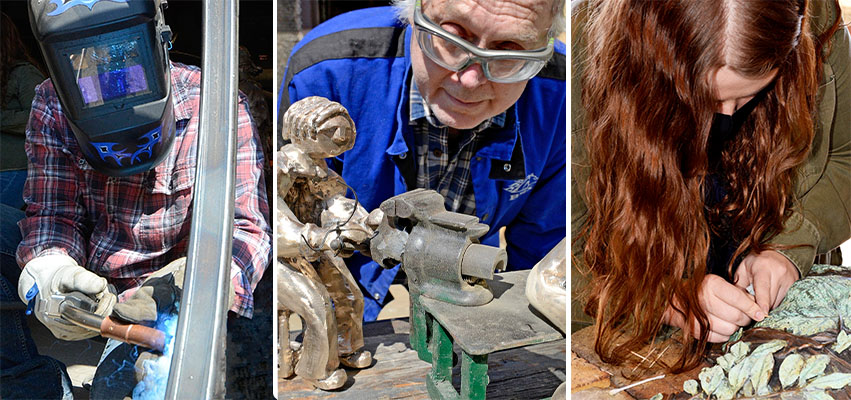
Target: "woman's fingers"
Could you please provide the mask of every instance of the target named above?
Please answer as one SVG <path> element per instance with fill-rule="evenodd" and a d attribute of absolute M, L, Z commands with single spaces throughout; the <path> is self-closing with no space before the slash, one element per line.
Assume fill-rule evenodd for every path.
<path fill-rule="evenodd" d="M 702 305 L 707 313 L 714 315 L 723 320 L 742 326 L 749 324 L 751 320 L 763 320 L 764 314 L 758 305 L 750 295 L 740 288 L 727 282 L 719 276 L 715 275 L 709 275 L 705 278 L 705 282 L 701 290 L 701 294 Z"/>
<path fill-rule="evenodd" d="M 759 321 L 765 317 L 765 313 L 755 299 L 742 288 L 736 285 L 731 284 L 719 276 L 715 275 L 707 275 L 704 279 L 699 295 L 700 304 L 707 317 L 709 325 L 708 342 L 724 342 L 741 327 L 748 325 L 754 320 Z M 685 316 L 669 307 L 663 317 L 665 323 L 686 329 Z M 692 322 L 693 331 L 691 332 L 694 337 L 699 338 L 700 334 L 699 327 L 695 318 Z M 738 284 L 747 283 L 746 279 L 738 282 Z"/>
<path fill-rule="evenodd" d="M 728 285 L 721 292 L 717 294 L 722 302 L 732 309 L 731 313 L 742 314 L 749 320 L 758 321 L 764 319 L 765 315 L 760 306 L 755 300 L 755 298 L 742 289 L 732 285 Z M 750 321 L 745 322 L 745 324 L 749 323 Z"/>
<path fill-rule="evenodd" d="M 739 327 L 739 325 L 724 320 L 724 319 L 710 313 L 707 316 L 709 324 L 708 341 L 712 343 L 725 342 Z M 663 317 L 663 322 L 669 325 L 675 326 L 684 330 L 686 329 L 685 318 L 680 312 L 676 311 L 669 307 L 666 311 Z M 700 338 L 700 328 L 696 318 L 692 318 L 692 326 L 691 335 L 695 338 Z"/>
<path fill-rule="evenodd" d="M 752 281 L 756 301 L 766 314 L 773 308 L 779 305 L 791 285 L 800 278 L 800 274 L 796 266 L 785 255 L 773 250 L 767 250 L 760 253 L 751 253 L 743 259 L 736 273 L 737 279 Z"/>
<path fill-rule="evenodd" d="M 771 274 L 765 270 L 756 270 L 753 277 L 754 282 L 753 286 L 756 302 L 764 312 L 768 312 L 772 308 L 773 302 L 776 297 L 776 285 L 771 281 L 773 280 Z"/>
<path fill-rule="evenodd" d="M 727 321 L 714 315 L 709 315 L 710 325 L 710 331 L 713 333 L 724 336 L 724 340 L 737 331 L 740 327 L 740 325 Z"/>

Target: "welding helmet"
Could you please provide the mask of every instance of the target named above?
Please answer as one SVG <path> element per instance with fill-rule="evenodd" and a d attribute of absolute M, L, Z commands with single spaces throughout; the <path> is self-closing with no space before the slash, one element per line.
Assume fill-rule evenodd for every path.
<path fill-rule="evenodd" d="M 29 0 L 29 15 L 32 29 L 42 51 L 65 116 L 86 160 L 95 170 L 111 176 L 127 176 L 152 169 L 169 153 L 175 134 L 175 122 L 172 101 L 168 55 L 171 33 L 163 18 L 166 1 L 142 0 Z"/>

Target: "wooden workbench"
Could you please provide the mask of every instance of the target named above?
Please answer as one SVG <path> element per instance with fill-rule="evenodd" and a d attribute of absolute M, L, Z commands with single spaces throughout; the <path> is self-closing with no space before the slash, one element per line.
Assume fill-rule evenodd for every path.
<path fill-rule="evenodd" d="M 571 399 L 648 399 L 660 392 L 664 395 L 683 392 L 683 382 L 689 379 L 696 379 L 702 367 L 710 366 L 705 362 L 691 371 L 675 375 L 667 374 L 661 364 L 662 362 L 673 365 L 677 358 L 682 345 L 673 338 L 658 340 L 636 352 L 638 356 L 634 355 L 622 366 L 615 366 L 603 363 L 594 351 L 595 332 L 592 326 L 579 330 L 571 335 Z M 623 387 L 632 383 L 663 374 L 667 375 L 663 378 L 646 383 L 620 393 L 615 397 L 611 397 L 608 393 L 611 389 Z M 645 371 L 643 366 L 652 366 Z"/>
<path fill-rule="evenodd" d="M 408 335 L 410 327 L 407 319 L 395 319 L 364 324 L 365 348 L 372 352 L 375 360 L 372 367 L 362 370 L 347 370 L 350 378 L 341 390 L 327 392 L 315 389 L 301 378 L 280 379 L 278 399 L 428 399 L 425 378 L 430 369 L 431 365 L 418 359 L 416 352 L 410 348 Z M 490 380 L 487 390 L 487 399 L 537 399 L 548 398 L 565 379 L 566 363 L 566 340 L 557 341 L 493 353 L 488 357 L 488 373 Z M 454 382 L 457 390 L 460 384 L 460 374 Z M 453 372 L 458 373 L 459 367 Z"/>

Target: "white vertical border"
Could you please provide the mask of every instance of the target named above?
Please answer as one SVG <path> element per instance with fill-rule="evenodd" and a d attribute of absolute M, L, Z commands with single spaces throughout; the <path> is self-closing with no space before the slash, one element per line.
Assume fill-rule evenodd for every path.
<path fill-rule="evenodd" d="M 278 29 L 277 25 L 278 5 L 278 0 L 272 0 L 273 4 L 273 11 L 271 17 L 273 21 L 273 38 L 272 61 L 273 68 L 272 99 L 272 115 L 273 125 L 271 162 L 272 168 L 272 195 L 270 201 L 270 221 L 272 229 L 272 255 L 267 269 L 271 269 L 273 278 L 272 297 L 272 313 L 271 317 L 272 331 L 271 351 L 272 355 L 272 391 L 274 398 L 279 399 L 278 353 L 278 316 L 277 287 L 278 272 L 276 266 L 276 259 L 277 250 L 275 210 L 277 209 L 277 179 L 275 158 L 277 153 L 278 121 L 278 111 L 277 90 L 278 74 L 284 71 L 278 71 Z"/>
<path fill-rule="evenodd" d="M 566 195 L 566 235 L 569 240 L 566 247 L 566 275 L 567 283 L 566 287 L 568 300 L 565 312 L 568 321 L 567 332 L 565 332 L 565 345 L 566 349 L 565 356 L 565 383 L 569 390 L 571 373 L 571 357 L 566 356 L 571 352 L 571 330 L 572 282 L 570 274 L 572 270 L 572 239 L 571 212 L 572 152 L 572 132 L 571 127 L 572 117 L 571 113 L 572 105 L 571 91 L 572 77 L 571 73 L 572 57 L 572 41 L 571 34 L 573 1 L 569 4 L 565 4 L 564 11 L 566 15 L 564 39 L 566 47 L 565 54 L 565 81 L 566 99 L 565 103 L 566 111 L 566 131 L 567 136 L 566 145 Z M 570 392 L 566 391 L 568 398 Z"/>

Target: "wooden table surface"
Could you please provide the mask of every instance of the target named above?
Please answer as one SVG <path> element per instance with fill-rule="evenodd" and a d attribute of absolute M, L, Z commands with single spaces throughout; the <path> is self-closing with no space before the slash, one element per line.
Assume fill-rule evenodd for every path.
<path fill-rule="evenodd" d="M 347 370 L 350 378 L 341 390 L 327 392 L 316 389 L 299 377 L 279 380 L 279 399 L 428 399 L 425 378 L 432 365 L 419 360 L 415 351 L 410 348 L 409 335 L 410 326 L 407 319 L 395 319 L 364 324 L 365 348 L 371 351 L 375 360 L 371 368 L 360 370 Z M 487 399 L 538 399 L 550 397 L 558 386 L 566 380 L 566 341 L 564 339 L 551 342 L 493 353 L 488 357 L 488 373 L 490 381 L 487 388 Z M 456 391 L 460 384 L 460 366 L 454 369 Z"/>
<path fill-rule="evenodd" d="M 674 364 L 680 352 L 681 344 L 672 338 L 657 341 L 644 347 L 633 355 L 621 367 L 603 363 L 594 351 L 595 332 L 593 326 L 579 330 L 571 335 L 571 399 L 617 399 L 648 399 L 660 392 L 664 395 L 683 392 L 683 382 L 689 379 L 697 379 L 700 369 L 709 365 L 705 363 L 688 372 L 675 375 L 667 375 L 661 363 Z M 607 393 L 613 389 L 623 387 L 635 382 L 665 374 L 664 378 L 643 384 L 619 393 L 617 397 L 612 397 Z"/>

